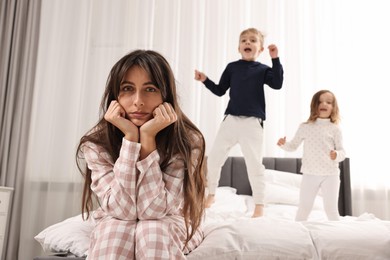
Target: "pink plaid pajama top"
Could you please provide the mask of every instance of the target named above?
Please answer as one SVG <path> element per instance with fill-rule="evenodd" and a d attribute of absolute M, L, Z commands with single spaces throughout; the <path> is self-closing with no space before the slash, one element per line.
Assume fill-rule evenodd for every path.
<path fill-rule="evenodd" d="M 139 161 L 141 144 L 122 139 L 122 145 L 118 159 L 114 163 L 107 152 L 101 147 L 89 142 L 84 145 L 83 150 L 87 164 L 92 173 L 92 180 L 91 189 L 99 197 L 100 207 L 92 214 L 97 223 L 91 235 L 91 241 L 87 259 L 91 260 L 150 259 L 185 259 L 185 255 L 198 246 L 203 239 L 203 234 L 198 230 L 183 250 L 186 234 L 184 219 L 181 213 L 184 198 L 183 193 L 184 163 L 178 158 L 172 158 L 171 163 L 163 173 L 159 163 L 160 157 L 156 149 L 146 158 Z M 198 158 L 199 150 L 193 150 L 193 158 Z"/>

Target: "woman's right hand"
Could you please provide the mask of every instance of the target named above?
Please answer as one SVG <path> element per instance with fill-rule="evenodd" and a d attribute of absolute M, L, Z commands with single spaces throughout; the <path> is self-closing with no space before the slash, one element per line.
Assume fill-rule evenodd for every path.
<path fill-rule="evenodd" d="M 137 126 L 133 124 L 130 120 L 126 118 L 126 113 L 122 106 L 116 100 L 112 100 L 104 116 L 104 119 L 119 129 L 125 135 L 124 138 L 130 141 L 137 142 L 138 142 L 139 138 L 139 131 Z"/>

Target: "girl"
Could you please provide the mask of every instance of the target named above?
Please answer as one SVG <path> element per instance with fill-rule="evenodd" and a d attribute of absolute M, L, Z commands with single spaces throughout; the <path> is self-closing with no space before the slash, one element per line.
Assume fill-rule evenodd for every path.
<path fill-rule="evenodd" d="M 339 163 L 345 159 L 345 152 L 343 147 L 341 130 L 338 126 L 339 118 L 339 110 L 335 96 L 330 90 L 319 90 L 312 98 L 310 109 L 310 116 L 307 122 L 301 124 L 291 142 L 286 142 L 286 137 L 279 139 L 277 144 L 283 149 L 287 151 L 295 151 L 301 143 L 304 142 L 301 171 L 303 175 L 300 192 L 299 206 L 296 217 L 296 221 L 305 221 L 310 213 L 316 196 L 320 188 L 322 189 L 324 208 L 329 220 L 339 220 L 338 203 L 338 198 L 340 182 L 339 175 Z"/>
<path fill-rule="evenodd" d="M 77 151 L 77 164 L 85 179 L 82 203 L 82 212 L 86 214 L 87 219 L 91 214 L 97 223 L 91 235 L 91 242 L 88 255 L 88 259 L 169 259 L 185 259 L 184 255 L 199 245 L 204 236 L 200 228 L 204 210 L 205 178 L 203 168 L 205 145 L 203 136 L 194 124 L 184 115 L 177 102 L 175 80 L 168 62 L 158 52 L 150 51 L 136 50 L 120 59 L 111 69 L 101 104 L 101 117 L 98 123 L 85 135 L 81 138 Z M 99 206 L 94 212 L 93 203 L 95 196 Z M 81 164 L 84 158 L 86 165 Z"/>

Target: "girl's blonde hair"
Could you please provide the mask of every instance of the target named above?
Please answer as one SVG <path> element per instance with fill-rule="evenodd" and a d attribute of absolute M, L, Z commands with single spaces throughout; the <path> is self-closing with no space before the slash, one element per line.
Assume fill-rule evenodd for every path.
<path fill-rule="evenodd" d="M 239 38 L 240 40 L 242 36 L 246 34 L 251 33 L 255 34 L 259 39 L 261 44 L 261 47 L 263 47 L 264 43 L 264 39 L 265 35 L 262 32 L 255 28 L 250 28 L 243 30 L 240 34 Z"/>
<path fill-rule="evenodd" d="M 308 122 L 313 122 L 319 117 L 318 113 L 318 109 L 320 102 L 320 96 L 323 94 L 328 93 L 332 95 L 333 96 L 333 100 L 332 104 L 333 108 L 330 117 L 330 121 L 333 123 L 338 124 L 340 121 L 339 109 L 336 97 L 335 96 L 331 91 L 327 90 L 321 90 L 319 91 L 313 95 L 311 102 L 310 109 L 310 116 L 307 121 Z"/>

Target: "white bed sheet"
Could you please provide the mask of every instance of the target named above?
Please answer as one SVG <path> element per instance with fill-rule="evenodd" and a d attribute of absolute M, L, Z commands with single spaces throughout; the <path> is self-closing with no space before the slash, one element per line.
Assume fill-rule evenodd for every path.
<path fill-rule="evenodd" d="M 367 214 L 363 214 L 357 218 L 355 217 L 345 217 L 338 221 L 308 222 L 303 223 L 310 233 L 318 254 L 318 259 L 351 259 L 358 260 L 375 259 L 379 260 L 390 259 L 390 226 L 388 221 L 383 221 L 376 219 L 373 215 Z"/>
<path fill-rule="evenodd" d="M 239 195 L 234 194 L 234 189 L 226 187 L 217 188 L 216 199 L 216 205 L 206 210 L 205 235 L 205 241 L 186 258 L 190 260 L 201 259 L 207 260 L 224 259 L 332 259 L 348 260 L 353 259 L 363 260 L 368 259 L 381 260 L 390 259 L 390 221 L 383 221 L 371 214 L 365 213 L 358 217 L 347 216 L 338 221 L 328 221 L 321 205 L 317 204 L 306 222 L 294 222 L 297 205 L 275 204 L 267 204 L 264 217 L 254 219 L 250 217 L 255 207 L 251 196 Z M 240 200 L 245 201 L 246 208 L 236 205 Z M 316 203 L 321 203 L 321 197 L 318 197 Z"/>
<path fill-rule="evenodd" d="M 317 259 L 317 254 L 309 233 L 302 223 L 293 221 L 296 209 L 296 205 L 278 204 L 268 204 L 265 209 L 265 215 L 261 218 L 251 218 L 254 207 L 252 196 L 242 195 L 237 195 L 234 188 L 226 187 L 219 187 L 216 192 L 216 200 L 212 207 L 206 210 L 206 217 L 204 227 L 205 238 L 201 245 L 193 251 L 187 257 L 188 260 L 204 259 L 206 260 L 237 259 L 270 259 Z M 321 210 L 312 215 L 318 220 L 325 217 Z"/>
<path fill-rule="evenodd" d="M 257 219 L 247 218 L 242 218 L 228 224 L 222 224 L 218 225 L 214 224 L 209 225 L 206 230 L 206 236 L 202 244 L 187 256 L 188 260 L 205 259 L 211 260 L 218 259 L 314 259 L 316 256 L 316 252 L 311 240 L 310 235 L 306 228 L 300 223 L 273 218 L 266 217 Z"/>
<path fill-rule="evenodd" d="M 251 215 L 253 211 L 254 204 L 251 196 L 237 195 L 234 189 L 229 187 L 219 187 L 217 191 L 215 204 L 210 208 L 206 210 L 204 225 L 205 238 L 201 245 L 187 256 L 188 260 L 200 259 L 204 260 L 241 259 L 249 260 L 254 259 L 338 259 L 346 260 L 351 259 L 390 259 L 390 221 L 381 221 L 371 214 L 364 214 L 359 217 L 342 217 L 340 221 L 328 221 L 320 205 L 316 205 L 307 222 L 295 222 L 294 219 L 297 206 L 292 203 L 266 204 L 264 217 L 252 219 Z M 93 227 L 93 222 L 83 222 L 80 215 L 48 227 L 34 238 L 41 244 L 45 251 L 69 251 L 78 256 L 86 255 L 89 242 L 89 234 Z M 318 198 L 319 203 L 322 198 Z"/>

